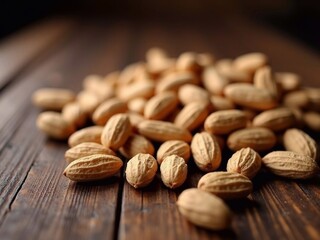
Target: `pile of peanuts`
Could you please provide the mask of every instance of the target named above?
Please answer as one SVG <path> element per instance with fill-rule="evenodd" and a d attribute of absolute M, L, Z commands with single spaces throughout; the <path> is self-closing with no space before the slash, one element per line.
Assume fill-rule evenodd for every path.
<path fill-rule="evenodd" d="M 83 81 L 83 90 L 76 95 L 72 90 L 53 88 L 38 89 L 33 96 L 34 104 L 45 111 L 40 114 L 37 120 L 37 127 L 52 138 L 67 140 L 70 148 L 66 153 L 67 167 L 64 173 L 70 179 L 76 181 L 89 181 L 102 179 L 118 173 L 123 164 L 123 159 L 131 159 L 127 162 L 126 175 L 127 181 L 135 188 L 147 186 L 154 178 L 160 165 L 161 179 L 168 188 L 176 188 L 182 185 L 187 177 L 187 164 L 191 156 L 197 167 L 204 172 L 209 172 L 200 179 L 197 189 L 192 189 L 182 194 L 177 203 L 180 211 L 186 218 L 197 225 L 212 229 L 223 229 L 229 225 L 229 211 L 220 198 L 225 199 L 245 197 L 252 192 L 251 180 L 257 174 L 262 166 L 279 176 L 296 179 L 312 177 L 318 173 L 317 158 L 317 144 L 309 135 L 299 129 L 308 128 L 314 131 L 320 131 L 320 88 L 303 88 L 300 76 L 290 72 L 273 72 L 267 56 L 262 53 L 248 53 L 233 59 L 217 59 L 209 53 L 184 52 L 176 58 L 171 57 L 161 48 L 152 48 L 147 51 L 145 61 L 130 64 L 121 71 L 111 72 L 105 76 L 89 75 Z M 214 172 L 220 165 L 223 160 L 223 149 L 228 148 L 235 153 L 228 161 L 226 172 Z M 211 206 L 219 206 L 221 210 L 206 219 L 196 205 Z M 286 151 L 274 151 L 262 157 L 259 156 L 279 145 Z M 207 222 L 215 216 L 225 220 L 218 223 Z"/>

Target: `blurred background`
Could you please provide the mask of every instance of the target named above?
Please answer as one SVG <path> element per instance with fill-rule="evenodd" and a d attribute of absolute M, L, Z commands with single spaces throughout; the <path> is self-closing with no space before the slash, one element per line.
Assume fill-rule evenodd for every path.
<path fill-rule="evenodd" d="M 292 36 L 307 45 L 320 52 L 320 1 L 314 0 L 241 0 L 170 0 L 142 0 L 138 1 L 128 0 L 47 0 L 44 1 L 38 0 L 21 1 L 17 0 L 2 0 L 0 6 L 0 39 L 19 29 L 35 21 L 55 15 L 66 15 L 77 16 L 83 18 L 101 18 L 110 20 L 117 19 L 123 19 L 133 21 L 179 21 L 185 24 L 196 22 L 204 22 L 209 25 L 218 16 L 228 17 L 234 15 L 245 15 L 250 18 L 270 25 Z"/>

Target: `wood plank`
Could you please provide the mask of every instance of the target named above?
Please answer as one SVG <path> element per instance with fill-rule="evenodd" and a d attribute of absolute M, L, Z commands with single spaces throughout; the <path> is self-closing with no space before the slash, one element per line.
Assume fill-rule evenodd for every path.
<path fill-rule="evenodd" d="M 18 239 L 26 236 L 30 239 L 43 239 L 45 235 L 57 239 L 70 236 L 74 238 L 83 237 L 107 236 L 111 238 L 114 233 L 115 215 L 118 188 L 119 184 L 116 177 L 110 180 L 94 184 L 73 184 L 61 175 L 66 164 L 63 155 L 67 144 L 46 140 L 43 135 L 35 127 L 35 121 L 38 111 L 34 110 L 27 114 L 20 114 L 20 118 L 24 119 L 23 124 L 16 131 L 12 140 L 7 144 L 0 157 L 2 166 L 6 166 L 0 176 L 1 212 L 3 222 L 0 228 L 1 239 Z M 75 89 L 80 88 L 82 78 L 89 73 L 105 73 L 113 70 L 125 61 L 125 52 L 128 47 L 129 32 L 127 28 L 120 25 L 110 28 L 102 34 L 103 27 L 91 25 L 82 27 L 81 31 L 74 36 L 66 46 L 32 71 L 15 87 L 7 90 L 7 96 L 9 97 L 18 92 L 21 96 L 17 101 L 20 108 L 32 109 L 29 100 L 33 90 L 44 85 L 67 87 Z M 61 77 L 50 78 L 46 77 L 53 73 Z M 19 148 L 19 156 L 14 157 Z M 26 177 L 23 187 L 21 185 Z"/>
<path fill-rule="evenodd" d="M 39 57 L 39 54 L 44 54 L 50 48 L 58 43 L 63 39 L 64 39 L 74 26 L 74 22 L 67 19 L 50 19 L 36 24 L 29 27 L 24 30 L 2 40 L 0 47 L 0 90 L 12 80 L 16 76 L 23 71 L 23 69 L 27 68 L 35 58 Z"/>

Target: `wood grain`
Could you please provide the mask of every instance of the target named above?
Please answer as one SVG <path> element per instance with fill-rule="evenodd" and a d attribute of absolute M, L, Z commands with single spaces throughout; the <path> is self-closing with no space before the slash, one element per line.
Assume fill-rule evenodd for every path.
<path fill-rule="evenodd" d="M 8 97 L 16 93 L 24 94 L 15 104 L 12 117 L 23 119 L 23 124 L 18 129 L 10 129 L 14 132 L 12 140 L 6 143 L 1 156 L 1 191 L 0 211 L 3 222 L 0 228 L 0 234 L 2 239 L 20 239 L 27 235 L 29 239 L 42 239 L 46 236 L 57 239 L 79 236 L 80 237 L 109 236 L 110 239 L 114 233 L 115 217 L 119 182 L 116 177 L 108 181 L 96 183 L 94 188 L 91 184 L 73 184 L 61 175 L 66 164 L 63 157 L 66 149 L 66 144 L 47 140 L 35 127 L 35 119 L 38 113 L 30 104 L 31 93 L 37 88 L 43 85 L 61 85 L 73 89 L 80 88 L 80 80 L 87 74 L 93 71 L 97 73 L 103 73 L 113 70 L 125 61 L 124 52 L 128 43 L 129 30 L 120 25 L 110 28 L 113 34 L 101 33 L 102 26 L 95 26 L 91 24 L 83 26 L 82 31 L 73 36 L 67 44 L 56 53 L 28 74 L 13 88 L 7 89 L 6 93 Z M 28 115 L 25 111 L 18 114 L 20 108 L 33 109 Z M 56 72 L 60 74 L 54 78 L 46 78 L 51 74 Z M 113 47 L 112 42 L 120 43 L 121 48 Z M 77 71 L 69 71 L 75 67 L 75 58 L 76 60 Z M 95 49 L 89 46 L 95 41 Z"/>
<path fill-rule="evenodd" d="M 22 71 L 32 64 L 33 61 L 45 54 L 55 45 L 59 43 L 70 33 L 75 26 L 75 22 L 69 19 L 50 19 L 34 25 L 5 39 L 0 46 L 0 64 L 1 68 L 0 75 L 0 90 Z"/>

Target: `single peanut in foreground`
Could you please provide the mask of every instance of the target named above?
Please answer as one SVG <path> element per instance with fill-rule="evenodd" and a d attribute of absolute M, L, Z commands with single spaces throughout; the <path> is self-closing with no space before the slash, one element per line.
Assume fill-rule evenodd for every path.
<path fill-rule="evenodd" d="M 231 221 L 231 213 L 227 205 L 221 199 L 217 197 L 212 194 L 206 192 L 195 188 L 191 188 L 183 191 L 179 196 L 176 204 L 177 204 L 180 213 L 188 220 L 194 224 L 198 226 L 213 230 L 221 230 L 229 228 Z"/>

